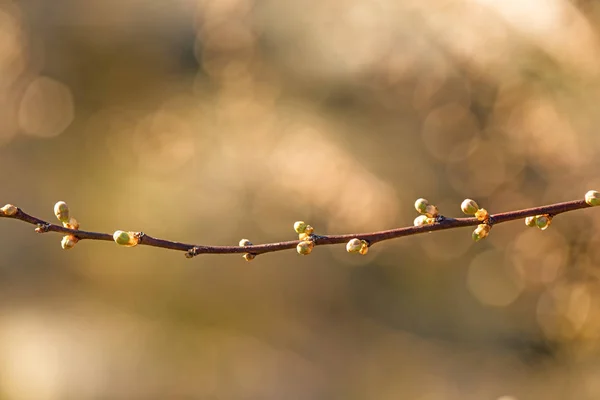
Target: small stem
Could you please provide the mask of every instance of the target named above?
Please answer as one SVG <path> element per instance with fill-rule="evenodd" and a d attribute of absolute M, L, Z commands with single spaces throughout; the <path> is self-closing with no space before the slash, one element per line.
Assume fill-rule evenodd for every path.
<path fill-rule="evenodd" d="M 321 236 L 313 235 L 314 245 L 329 245 L 345 243 L 354 238 L 368 241 L 371 245 L 381 241 L 429 232 L 478 225 L 482 222 L 473 217 L 469 218 L 440 218 L 440 221 L 430 225 L 404 227 L 376 232 Z M 138 244 L 186 252 L 193 255 L 206 254 L 241 254 L 245 253 L 260 254 L 297 248 L 296 247 L 300 241 L 296 240 L 241 247 L 237 246 L 212 246 L 189 244 L 156 238 L 144 234 L 140 236 Z M 490 215 L 493 225 L 543 214 L 556 215 L 562 213 L 590 207 L 583 199 L 566 202 Z M 44 227 L 39 232 L 55 232 L 76 237 L 80 240 L 90 240 L 113 241 L 112 234 L 69 229 L 59 225 L 52 224 L 26 213 L 19 208 L 16 214 L 9 216 L 0 213 L 0 217 L 16 219 L 31 224 Z"/>

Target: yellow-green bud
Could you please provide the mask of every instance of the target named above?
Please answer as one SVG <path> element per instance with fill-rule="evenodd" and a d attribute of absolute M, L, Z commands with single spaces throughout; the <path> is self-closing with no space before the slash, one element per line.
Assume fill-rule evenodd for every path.
<path fill-rule="evenodd" d="M 6 204 L 6 205 L 1 208 L 0 207 L 0 212 L 5 215 L 8 216 L 12 216 L 16 214 L 18 210 L 19 209 L 15 206 L 11 204 Z"/>
<path fill-rule="evenodd" d="M 361 250 L 362 246 L 362 242 L 359 238 L 354 238 L 347 243 L 346 248 L 347 252 L 352 253 L 357 253 Z"/>
<path fill-rule="evenodd" d="M 600 205 L 600 192 L 593 190 L 589 190 L 585 195 L 585 201 L 588 205 L 592 206 L 596 206 Z"/>
<path fill-rule="evenodd" d="M 430 224 L 430 219 L 425 215 L 419 215 L 419 216 L 415 218 L 413 223 L 415 227 L 416 226 L 421 226 Z"/>
<path fill-rule="evenodd" d="M 54 213 L 58 220 L 64 223 L 68 223 L 69 221 L 69 208 L 67 204 L 63 201 L 58 201 L 54 206 Z"/>
<path fill-rule="evenodd" d="M 472 236 L 473 240 L 477 242 L 478 241 L 488 236 L 489 233 L 491 229 L 491 226 L 487 224 L 481 224 L 477 226 L 477 228 L 473 231 Z"/>
<path fill-rule="evenodd" d="M 304 233 L 307 227 L 307 224 L 303 221 L 296 221 L 294 224 L 294 230 L 299 234 Z"/>
<path fill-rule="evenodd" d="M 137 245 L 139 240 L 133 232 L 128 232 L 119 230 L 114 232 L 113 237 L 114 240 L 117 244 L 129 247 L 132 247 Z"/>
<path fill-rule="evenodd" d="M 312 226 L 308 225 L 307 224 L 303 233 L 308 234 L 306 235 L 310 235 L 314 232 L 314 228 Z"/>
<path fill-rule="evenodd" d="M 549 215 L 545 214 L 547 215 L 540 215 L 536 216 L 535 221 L 537 227 L 542 230 L 542 231 L 547 229 L 550 225 L 552 221 L 552 219 Z"/>
<path fill-rule="evenodd" d="M 255 254 L 248 253 L 244 253 L 242 257 L 247 261 L 249 262 L 253 260 L 256 256 Z"/>
<path fill-rule="evenodd" d="M 239 242 L 239 246 L 241 247 L 252 246 L 252 243 L 247 239 L 241 239 Z"/>
<path fill-rule="evenodd" d="M 420 198 L 415 201 L 415 208 L 419 213 L 424 214 L 427 212 L 427 208 L 429 205 L 429 201 L 423 198 Z"/>
<path fill-rule="evenodd" d="M 475 217 L 480 221 L 484 221 L 488 219 L 489 218 L 489 214 L 487 210 L 482 208 L 480 209 L 478 209 L 475 213 Z"/>
<path fill-rule="evenodd" d="M 465 214 L 469 215 L 473 215 L 478 211 L 479 207 L 477 203 L 474 200 L 470 199 L 465 199 L 461 204 L 461 209 Z"/>
<path fill-rule="evenodd" d="M 314 246 L 314 242 L 310 241 L 301 241 L 297 246 L 297 252 L 302 255 L 306 255 L 310 254 Z"/>
<path fill-rule="evenodd" d="M 529 227 L 535 227 L 536 225 L 536 217 L 534 216 L 530 216 L 525 218 L 525 224 Z"/>
<path fill-rule="evenodd" d="M 78 241 L 79 239 L 76 237 L 72 235 L 67 235 L 62 238 L 61 243 L 61 247 L 66 250 L 73 248 Z"/>

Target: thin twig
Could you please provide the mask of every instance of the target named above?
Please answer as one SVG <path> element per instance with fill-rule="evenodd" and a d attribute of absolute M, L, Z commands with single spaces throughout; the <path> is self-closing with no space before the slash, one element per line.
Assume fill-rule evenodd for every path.
<path fill-rule="evenodd" d="M 365 240 L 371 245 L 381 241 L 429 232 L 478 225 L 482 222 L 473 217 L 469 218 L 456 218 L 438 217 L 434 224 L 419 226 L 411 226 L 376 232 L 324 236 L 320 235 L 311 235 L 315 245 L 328 245 L 345 243 L 354 238 Z M 295 240 L 242 247 L 238 246 L 212 246 L 188 244 L 156 238 L 140 232 L 138 244 L 186 252 L 189 257 L 202 254 L 239 254 L 243 253 L 260 254 L 296 248 L 300 240 Z M 525 209 L 501 213 L 491 215 L 488 223 L 492 225 L 525 218 L 526 217 L 547 214 L 551 216 L 566 212 L 591 207 L 583 200 L 572 201 Z M 80 240 L 90 240 L 113 241 L 113 234 L 70 229 L 59 225 L 52 224 L 28 214 L 19 208 L 15 215 L 5 215 L 0 212 L 0 217 L 16 219 L 39 227 L 35 231 L 39 233 L 52 232 L 75 236 Z"/>

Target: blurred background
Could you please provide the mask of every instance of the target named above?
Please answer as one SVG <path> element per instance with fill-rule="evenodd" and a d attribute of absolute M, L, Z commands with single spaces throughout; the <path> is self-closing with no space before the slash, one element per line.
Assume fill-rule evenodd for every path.
<path fill-rule="evenodd" d="M 201 244 L 236 245 L 243 236 L 257 243 L 294 239 L 293 221 L 306 220 L 321 234 L 363 232 L 412 225 L 415 198 L 426 197 L 447 216 L 460 216 L 459 202 L 470 196 L 492 213 L 581 198 L 588 189 L 599 189 L 600 121 L 600 2 L 581 0 L 372 0 L 25 0 L 0 0 L 0 138 L 1 200 L 54 223 L 53 203 L 64 199 L 84 230 L 140 230 L 157 237 Z M 342 246 L 317 247 L 308 258 L 289 251 L 264 255 L 247 264 L 239 255 L 201 256 L 188 261 L 182 253 L 145 247 L 126 249 L 107 242 L 81 242 L 68 252 L 60 249 L 60 235 L 35 236 L 32 226 L 14 220 L 0 220 L 0 399 L 459 399 L 463 400 L 600 399 L 600 236 L 600 212 L 590 209 L 560 215 L 544 233 L 518 222 L 496 226 L 489 238 L 474 245 L 468 228 L 377 243 L 365 257 L 347 254 Z"/>

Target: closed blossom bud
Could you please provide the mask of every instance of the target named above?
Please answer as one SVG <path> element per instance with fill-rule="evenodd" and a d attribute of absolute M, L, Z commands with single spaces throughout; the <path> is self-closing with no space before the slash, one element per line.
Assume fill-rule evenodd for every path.
<path fill-rule="evenodd" d="M 70 217 L 68 221 L 69 222 L 63 222 L 63 226 L 70 229 L 78 230 L 80 225 L 76 219 L 72 217 Z"/>
<path fill-rule="evenodd" d="M 354 238 L 347 243 L 346 248 L 347 252 L 352 253 L 357 253 L 361 250 L 362 246 L 362 242 L 359 238 Z"/>
<path fill-rule="evenodd" d="M 307 224 L 303 233 L 307 234 L 308 235 L 312 235 L 314 231 L 314 228 L 312 226 L 308 225 Z"/>
<path fill-rule="evenodd" d="M 76 237 L 72 235 L 67 235 L 62 238 L 61 243 L 61 247 L 66 250 L 73 248 L 78 241 L 79 239 Z"/>
<path fill-rule="evenodd" d="M 430 219 L 425 215 L 420 215 L 414 219 L 413 225 L 416 226 L 420 226 L 427 225 L 431 222 L 429 222 Z"/>
<path fill-rule="evenodd" d="M 592 206 L 596 206 L 600 205 L 600 192 L 593 190 L 589 190 L 585 195 L 585 201 L 588 205 Z"/>
<path fill-rule="evenodd" d="M 542 231 L 547 229 L 550 225 L 552 221 L 552 219 L 549 215 L 545 214 L 547 215 L 540 215 L 536 216 L 535 221 L 537 227 L 542 230 Z"/>
<path fill-rule="evenodd" d="M 135 234 L 134 232 L 130 232 L 122 231 L 119 230 L 114 232 L 113 237 L 114 241 L 118 244 L 123 246 L 130 247 L 136 246 L 138 244 L 139 240 Z"/>
<path fill-rule="evenodd" d="M 58 220 L 64 223 L 68 223 L 70 218 L 69 213 L 69 208 L 67 204 L 63 201 L 58 201 L 54 206 L 54 213 Z"/>
<path fill-rule="evenodd" d="M 312 241 L 301 241 L 297 246 L 297 252 L 302 255 L 306 255 L 310 254 L 314 246 L 314 242 Z"/>
<path fill-rule="evenodd" d="M 534 216 L 530 216 L 525 218 L 525 224 L 529 227 L 535 227 L 536 225 L 536 217 Z"/>
<path fill-rule="evenodd" d="M 6 204 L 6 205 L 1 208 L 0 207 L 0 212 L 5 215 L 8 216 L 12 216 L 16 214 L 18 210 L 19 209 L 15 206 L 11 204 Z"/>
<path fill-rule="evenodd" d="M 429 201 L 423 198 L 420 198 L 415 201 L 415 208 L 419 213 L 424 214 L 427 212 L 427 206 L 429 206 Z"/>
<path fill-rule="evenodd" d="M 472 236 L 473 240 L 477 242 L 478 241 L 488 236 L 489 233 L 491 229 L 491 226 L 487 224 L 481 224 L 477 226 L 477 228 L 473 231 Z"/>
<path fill-rule="evenodd" d="M 247 239 L 241 239 L 239 243 L 240 248 L 241 247 L 252 246 L 252 243 Z"/>
<path fill-rule="evenodd" d="M 248 253 L 244 253 L 242 257 L 247 261 L 249 262 L 253 260 L 256 256 L 255 254 Z"/>
<path fill-rule="evenodd" d="M 477 210 L 475 214 L 475 217 L 480 221 L 484 221 L 488 219 L 489 218 L 489 214 L 487 210 L 482 208 L 478 210 Z"/>
<path fill-rule="evenodd" d="M 479 207 L 477 203 L 474 200 L 470 199 L 465 199 L 461 204 L 461 209 L 465 214 L 469 215 L 473 215 L 478 211 Z"/>
<path fill-rule="evenodd" d="M 296 221 L 294 224 L 294 230 L 299 234 L 304 233 L 307 227 L 307 224 L 303 221 Z"/>

